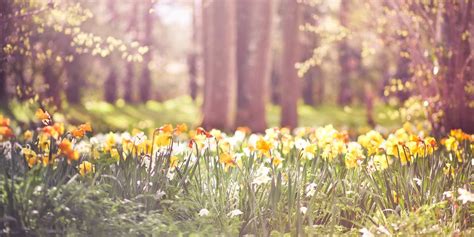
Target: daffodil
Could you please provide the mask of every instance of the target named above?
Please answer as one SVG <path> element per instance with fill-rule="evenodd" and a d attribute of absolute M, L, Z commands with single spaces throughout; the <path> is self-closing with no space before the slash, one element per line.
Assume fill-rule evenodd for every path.
<path fill-rule="evenodd" d="M 256 143 L 256 149 L 262 154 L 268 157 L 270 156 L 270 150 L 271 150 L 273 146 L 271 142 L 267 141 L 263 138 L 261 137 Z"/>
<path fill-rule="evenodd" d="M 23 148 L 22 150 L 22 154 L 23 154 L 27 163 L 30 168 L 37 164 L 38 160 L 38 158 L 36 152 L 29 148 Z"/>
<path fill-rule="evenodd" d="M 87 161 L 83 161 L 79 166 L 79 172 L 81 176 L 84 176 L 90 173 L 95 171 L 95 167 L 94 166 L 91 162 Z"/>
<path fill-rule="evenodd" d="M 345 155 L 345 164 L 347 168 L 354 168 L 358 166 L 360 161 L 364 159 L 365 157 L 363 153 L 362 146 L 359 144 L 355 142 L 349 142 L 347 146 L 347 152 Z"/>

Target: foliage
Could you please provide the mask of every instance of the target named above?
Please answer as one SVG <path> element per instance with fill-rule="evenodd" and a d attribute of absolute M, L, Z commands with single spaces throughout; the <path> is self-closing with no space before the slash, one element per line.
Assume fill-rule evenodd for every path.
<path fill-rule="evenodd" d="M 207 131 L 201 128 L 189 131 L 186 125 L 164 125 L 147 134 L 135 129 L 131 132 L 99 134 L 89 137 L 92 130 L 90 123 L 66 128 L 61 123 L 55 123 L 48 112 L 39 109 L 36 113 L 36 127 L 32 130 L 22 131 L 15 129 L 8 118 L 1 117 L 0 178 L 0 210 L 3 232 L 14 235 L 87 235 L 102 236 L 114 234 L 121 235 L 176 235 L 180 234 L 235 235 L 251 234 L 266 235 L 307 235 L 355 234 L 360 231 L 364 234 L 411 235 L 465 232 L 472 232 L 473 205 L 474 197 L 472 192 L 474 137 L 459 130 L 453 130 L 444 138 L 435 139 L 407 125 L 385 136 L 373 130 L 359 136 L 356 141 L 351 141 L 345 131 L 338 131 L 331 126 L 298 128 L 292 132 L 284 128 L 270 128 L 263 134 L 253 134 L 246 128 L 240 128 L 233 134 L 225 134 L 217 130 Z"/>

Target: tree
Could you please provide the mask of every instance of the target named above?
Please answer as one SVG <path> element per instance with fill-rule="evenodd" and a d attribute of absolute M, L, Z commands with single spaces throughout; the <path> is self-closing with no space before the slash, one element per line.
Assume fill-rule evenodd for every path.
<path fill-rule="evenodd" d="M 203 21 L 206 26 L 204 40 L 205 80 L 205 93 L 203 111 L 204 116 L 202 126 L 206 128 L 216 128 L 230 130 L 234 126 L 236 102 L 236 20 L 235 18 L 236 0 L 230 0 L 222 1 L 218 0 L 211 0 L 203 3 Z"/>
<path fill-rule="evenodd" d="M 300 84 L 300 80 L 298 77 L 295 65 L 300 59 L 299 30 L 299 25 L 301 21 L 301 10 L 297 0 L 283 0 L 282 3 L 283 10 L 282 19 L 282 41 L 283 45 L 282 54 L 281 77 L 281 88 L 284 88 L 285 94 L 280 94 L 281 114 L 281 126 L 286 127 L 295 128 L 297 125 L 298 116 L 297 109 L 297 103 L 301 93 Z"/>
<path fill-rule="evenodd" d="M 338 101 L 338 105 L 347 105 L 351 103 L 352 97 L 352 92 L 350 82 L 350 77 L 354 67 L 356 57 L 355 56 L 356 52 L 351 48 L 347 40 L 348 39 L 342 39 L 338 45 L 339 59 L 340 67 L 341 67 L 339 88 Z M 348 23 L 349 4 L 349 0 L 341 0 L 340 4 L 339 17 L 340 25 L 343 27 L 347 27 Z"/>
<path fill-rule="evenodd" d="M 135 63 L 131 60 L 127 60 L 126 66 L 125 83 L 124 100 L 127 102 L 133 102 L 134 98 L 134 90 L 135 68 Z M 132 38 L 137 38 L 138 33 L 137 18 L 139 6 L 139 1 L 138 1 L 131 3 L 133 4 L 132 8 L 132 12 L 130 20 L 127 31 L 130 32 L 134 31 L 136 35 Z"/>
<path fill-rule="evenodd" d="M 108 60 L 111 65 L 107 79 L 105 80 L 104 91 L 104 99 L 109 103 L 115 103 L 117 99 L 118 83 L 118 79 L 116 71 L 117 70 L 115 66 L 114 65 L 113 56 L 111 55 L 108 59 Z M 110 13 L 110 17 L 108 21 L 108 24 L 116 24 L 117 19 L 118 15 L 115 2 L 114 0 L 109 0 L 107 3 L 107 8 L 109 9 Z"/>
<path fill-rule="evenodd" d="M 247 126 L 253 131 L 262 132 L 266 129 L 266 101 L 267 89 L 270 77 L 271 47 L 271 40 L 270 40 L 272 24 L 272 0 L 266 0 L 256 1 L 250 0 L 239 0 L 237 4 L 237 67 L 238 85 L 237 114 L 236 125 Z"/>
<path fill-rule="evenodd" d="M 151 78 L 150 65 L 152 61 L 152 48 L 151 46 L 153 42 L 153 36 L 154 16 L 153 11 L 149 11 L 154 7 L 153 0 L 149 0 L 146 8 L 145 9 L 144 17 L 145 29 L 144 40 L 143 44 L 148 48 L 148 52 L 144 56 L 143 67 L 142 75 L 140 83 L 140 98 L 141 102 L 145 102 L 150 99 L 150 95 L 152 84 Z"/>
<path fill-rule="evenodd" d="M 199 1 L 194 1 L 192 7 L 193 11 L 192 24 L 192 35 L 191 39 L 192 43 L 192 48 L 191 52 L 187 55 L 187 60 L 189 79 L 189 92 L 192 99 L 194 101 L 196 100 L 198 91 L 198 62 L 200 38 L 198 34 L 199 34 L 200 30 L 199 28 L 201 25 L 199 21 Z"/>
<path fill-rule="evenodd" d="M 474 30 L 472 26 L 473 0 L 461 1 L 451 1 L 421 2 L 410 2 L 386 1 L 393 15 L 400 24 L 399 28 L 407 38 L 406 51 L 410 61 L 410 69 L 412 73 L 411 82 L 416 93 L 423 99 L 428 111 L 430 121 L 435 132 L 439 135 L 453 129 L 461 129 L 469 133 L 474 133 L 474 100 L 473 83 L 474 57 L 470 47 L 473 41 L 472 37 Z"/>

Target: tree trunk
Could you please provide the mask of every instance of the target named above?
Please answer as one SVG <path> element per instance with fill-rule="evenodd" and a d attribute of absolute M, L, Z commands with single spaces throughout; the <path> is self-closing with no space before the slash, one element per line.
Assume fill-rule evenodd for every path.
<path fill-rule="evenodd" d="M 338 100 L 338 104 L 342 106 L 350 104 L 352 99 L 352 93 L 350 83 L 350 76 L 352 69 L 351 62 L 353 55 L 352 51 L 348 43 L 347 39 L 343 39 L 339 44 L 338 48 L 339 54 L 339 61 L 341 70 L 340 73 L 340 78 Z M 341 0 L 340 6 L 339 19 L 341 26 L 346 27 L 348 22 L 349 1 L 347 0 Z"/>
<path fill-rule="evenodd" d="M 463 40 L 463 34 L 471 29 L 473 1 L 469 0 L 464 3 L 445 2 L 445 13 L 444 17 L 445 23 L 445 31 L 444 33 L 446 46 L 452 52 L 452 56 L 447 55 L 444 59 L 447 69 L 444 78 L 445 82 L 445 93 L 443 97 L 443 108 L 444 114 L 441 127 L 447 132 L 452 129 L 460 128 L 469 133 L 474 133 L 474 108 L 469 105 L 469 101 L 474 101 L 474 95 L 468 93 L 465 89 L 468 83 L 473 77 L 474 59 L 471 53 L 470 44 L 470 37 Z"/>
<path fill-rule="evenodd" d="M 236 97 L 236 26 L 235 22 L 236 0 L 228 0 L 224 1 L 218 0 L 214 0 L 209 2 L 207 7 L 212 8 L 210 18 L 211 22 L 207 21 L 212 25 L 211 35 L 205 37 L 212 47 L 208 49 L 212 56 L 212 60 L 213 65 L 210 77 L 205 79 L 206 87 L 205 104 L 203 121 L 202 125 L 206 128 L 215 128 L 229 130 L 233 128 L 235 119 Z"/>
<path fill-rule="evenodd" d="M 297 63 L 300 58 L 299 31 L 299 27 L 301 16 L 300 12 L 301 10 L 297 0 L 283 0 L 282 33 L 283 33 L 282 37 L 283 41 L 281 73 L 281 93 L 284 89 L 284 97 L 282 93 L 280 98 L 281 108 L 281 126 L 283 127 L 296 128 L 298 121 L 297 103 L 301 93 L 300 84 L 300 80 L 297 75 L 297 71 L 294 64 Z"/>
<path fill-rule="evenodd" d="M 115 71 L 115 67 L 112 66 L 112 67 L 106 80 L 104 85 L 105 93 L 104 95 L 107 102 L 112 104 L 116 102 L 117 98 L 117 76 Z"/>
<path fill-rule="evenodd" d="M 84 83 L 85 83 L 85 79 L 82 78 L 82 73 L 81 73 L 83 69 L 82 64 L 82 60 L 83 60 L 81 55 L 78 55 L 73 62 L 68 62 L 66 66 L 67 79 L 66 90 L 66 98 L 69 104 L 79 104 L 81 101 L 81 88 Z"/>
<path fill-rule="evenodd" d="M 152 59 L 153 28 L 154 17 L 153 16 L 154 13 L 148 11 L 153 8 L 154 5 L 152 0 L 149 1 L 144 13 L 145 15 L 144 19 L 145 23 L 144 45 L 148 47 L 148 52 L 144 55 L 143 68 L 142 75 L 140 83 L 140 98 L 141 102 L 147 102 L 150 98 L 150 94 L 152 86 L 151 79 L 151 73 L 149 68 L 151 63 Z"/>
<path fill-rule="evenodd" d="M 109 64 L 111 65 L 110 68 L 109 74 L 105 82 L 104 89 L 104 99 L 109 103 L 115 103 L 117 99 L 118 84 L 118 80 L 116 71 L 116 67 L 114 65 L 113 55 L 111 55 L 108 59 Z M 108 21 L 110 25 L 112 25 L 116 24 L 116 21 L 118 17 L 117 11 L 115 5 L 115 0 L 109 0 L 107 3 L 108 8 L 111 14 L 111 16 L 109 20 Z"/>
<path fill-rule="evenodd" d="M 8 85 L 7 80 L 7 56 L 3 49 L 4 49 L 8 41 L 8 39 L 12 26 L 12 21 L 10 17 L 12 17 L 11 12 L 12 14 L 11 4 L 13 4 L 9 1 L 0 1 L 0 61 L 0 106 L 7 109 L 9 101 L 7 85 Z"/>
<path fill-rule="evenodd" d="M 189 92 L 192 99 L 194 101 L 196 100 L 198 91 L 198 84 L 197 80 L 198 78 L 198 54 L 199 48 L 198 50 L 199 40 L 198 33 L 200 29 L 199 28 L 200 25 L 198 21 L 199 17 L 198 16 L 198 7 L 199 9 L 198 1 L 194 1 L 193 4 L 192 32 L 192 39 L 191 37 L 192 45 L 192 49 L 187 58 L 188 71 L 189 77 Z"/>
<path fill-rule="evenodd" d="M 124 90 L 124 100 L 129 103 L 134 102 L 134 82 L 133 84 L 135 77 L 135 67 L 134 62 L 130 61 L 128 61 L 126 67 L 126 74 Z M 138 8 L 139 1 L 135 1 L 137 2 L 133 2 L 132 13 L 127 31 L 132 33 L 133 32 L 135 33 L 134 38 L 138 38 L 137 20 L 138 10 L 139 6 Z"/>
<path fill-rule="evenodd" d="M 270 39 L 272 24 L 272 0 L 262 0 L 258 1 L 250 0 L 239 0 L 237 6 L 237 69 L 238 83 L 237 116 L 236 125 L 241 126 L 247 126 L 252 130 L 256 132 L 264 132 L 267 126 L 266 119 L 266 102 L 267 88 L 270 77 L 271 55 L 271 43 Z"/>
<path fill-rule="evenodd" d="M 54 65 L 51 64 L 51 62 L 46 62 L 43 66 L 43 76 L 45 83 L 47 86 L 46 92 L 46 96 L 50 101 L 51 99 L 52 104 L 59 108 L 61 107 L 61 94 L 60 96 L 61 89 L 61 85 L 59 80 L 59 76 L 54 70 Z"/>

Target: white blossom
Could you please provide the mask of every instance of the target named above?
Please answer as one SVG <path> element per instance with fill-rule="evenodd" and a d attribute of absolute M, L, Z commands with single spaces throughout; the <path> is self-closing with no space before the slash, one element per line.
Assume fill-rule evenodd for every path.
<path fill-rule="evenodd" d="M 204 216 L 208 216 L 209 214 L 209 210 L 208 210 L 204 208 L 200 210 L 198 215 L 202 217 Z"/>
<path fill-rule="evenodd" d="M 237 209 L 235 209 L 228 213 L 228 216 L 232 218 L 236 216 L 242 215 L 243 213 L 241 210 Z"/>

